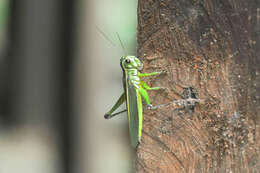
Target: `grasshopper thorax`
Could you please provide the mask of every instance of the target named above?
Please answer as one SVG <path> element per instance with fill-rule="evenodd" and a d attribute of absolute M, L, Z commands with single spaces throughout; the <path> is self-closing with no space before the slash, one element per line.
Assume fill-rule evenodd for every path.
<path fill-rule="evenodd" d="M 120 64 L 123 70 L 134 70 L 134 69 L 138 70 L 142 70 L 143 66 L 143 64 L 137 57 L 133 56 L 123 56 L 122 58 L 121 56 L 120 63 Z"/>

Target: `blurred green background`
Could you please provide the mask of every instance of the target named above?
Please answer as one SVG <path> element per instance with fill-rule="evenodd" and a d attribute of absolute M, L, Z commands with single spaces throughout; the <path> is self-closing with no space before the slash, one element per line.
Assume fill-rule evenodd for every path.
<path fill-rule="evenodd" d="M 74 56 L 73 60 L 74 68 L 71 84 L 73 91 L 73 126 L 73 147 L 72 172 L 79 173 L 85 172 L 92 173 L 130 173 L 134 164 L 134 149 L 130 146 L 127 117 L 126 113 L 118 116 L 110 120 L 105 120 L 104 115 L 114 104 L 123 92 L 122 79 L 122 73 L 119 62 L 124 53 L 116 34 L 119 34 L 128 55 L 136 55 L 137 7 L 137 0 L 94 0 L 82 1 L 76 2 L 76 20 L 74 28 L 76 34 Z M 30 27 L 21 27 L 22 31 L 29 35 L 22 35 L 19 41 L 21 45 L 26 44 L 31 41 L 36 44 L 37 51 L 33 53 L 30 46 L 23 55 L 18 54 L 18 58 L 25 58 L 25 72 L 28 72 L 28 78 L 19 80 L 23 81 L 27 80 L 29 88 L 25 88 L 28 93 L 23 93 L 25 97 L 30 101 L 24 103 L 22 97 L 17 107 L 24 111 L 24 114 L 18 115 L 20 122 L 27 122 L 9 129 L 1 126 L 4 121 L 0 121 L 0 173 L 17 172 L 36 173 L 55 173 L 61 171 L 62 162 L 60 156 L 60 143 L 57 130 L 53 122 L 53 114 L 49 113 L 49 109 L 55 113 L 55 107 L 52 103 L 49 96 L 44 97 L 46 93 L 36 93 L 49 84 L 41 84 L 38 76 L 45 77 L 43 73 L 47 74 L 46 81 L 53 73 L 38 68 L 42 64 L 48 66 L 49 60 L 53 57 L 44 57 L 44 56 L 52 55 L 41 51 L 45 49 L 44 45 L 48 45 L 48 41 L 53 42 L 52 38 L 55 34 L 56 30 L 51 28 L 47 39 L 39 37 L 35 38 L 30 32 Z M 8 33 L 8 29 L 10 5 L 8 0 L 0 0 L 0 60 L 5 57 L 6 52 L 6 48 L 9 42 Z M 36 29 L 47 30 L 43 25 L 52 24 L 53 20 L 44 19 L 42 24 L 38 17 L 30 16 L 34 11 L 37 15 L 37 10 L 30 9 L 28 13 L 21 13 L 21 19 L 25 19 L 33 24 L 33 32 L 42 33 Z M 20 3 L 22 9 L 26 11 L 28 3 L 36 3 L 31 5 L 36 7 L 39 2 L 27 1 L 24 3 Z M 44 16 L 51 16 L 46 9 L 49 6 L 45 5 L 39 13 Z M 97 29 L 98 26 L 105 34 L 116 46 L 112 45 Z M 34 59 L 27 59 L 28 56 L 40 55 Z M 50 69 L 61 68 L 52 65 Z M 53 24 L 53 28 L 60 26 L 57 24 Z M 41 102 L 41 96 L 46 99 Z M 42 55 L 46 60 L 41 60 Z M 53 4 L 57 6 L 56 0 Z M 34 69 L 29 69 L 32 65 Z M 32 70 L 36 74 L 31 74 Z M 123 105 L 120 109 L 125 109 Z M 25 91 L 22 87 L 21 92 Z"/>
<path fill-rule="evenodd" d="M 5 45 L 7 41 L 6 34 L 8 18 L 8 12 L 9 8 L 8 4 L 8 0 L 0 0 L 0 53 L 1 53 L 5 46 L 4 43 Z"/>

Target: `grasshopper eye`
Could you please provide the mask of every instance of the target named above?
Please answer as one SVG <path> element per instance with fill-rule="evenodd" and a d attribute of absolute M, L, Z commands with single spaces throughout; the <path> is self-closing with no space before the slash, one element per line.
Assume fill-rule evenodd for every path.
<path fill-rule="evenodd" d="M 131 62 L 129 61 L 131 60 L 127 59 L 124 61 L 128 64 Z"/>

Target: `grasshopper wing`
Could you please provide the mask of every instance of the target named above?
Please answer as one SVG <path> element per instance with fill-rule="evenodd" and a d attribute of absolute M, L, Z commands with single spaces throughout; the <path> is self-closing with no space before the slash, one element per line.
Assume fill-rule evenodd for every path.
<path fill-rule="evenodd" d="M 129 129 L 130 135 L 131 144 L 135 149 L 141 139 L 142 131 L 142 121 L 143 117 L 142 112 L 142 103 L 141 96 L 137 89 L 132 86 L 127 86 L 126 89 L 127 106 L 128 114 Z"/>

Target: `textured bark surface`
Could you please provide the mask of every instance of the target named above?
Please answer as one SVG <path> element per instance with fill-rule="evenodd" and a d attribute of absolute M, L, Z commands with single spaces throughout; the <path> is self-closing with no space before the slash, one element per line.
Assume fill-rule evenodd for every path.
<path fill-rule="evenodd" d="M 201 172 L 209 173 L 213 172 L 222 173 L 256 173 L 260 171 L 260 74 L 260 0 L 254 0 L 143 0 L 139 0 L 138 9 L 138 55 L 144 63 L 144 72 L 167 70 L 168 74 L 160 77 L 152 77 L 146 80 L 151 86 L 162 86 L 170 89 L 161 92 L 153 91 L 149 93 L 153 105 L 173 102 L 167 106 L 163 106 L 156 110 L 144 110 L 144 119 L 143 135 L 141 143 L 138 147 L 135 167 L 136 173 L 171 173 L 192 172 L 197 173 Z M 198 98 L 199 102 L 192 106 L 186 99 L 190 97 Z"/>

